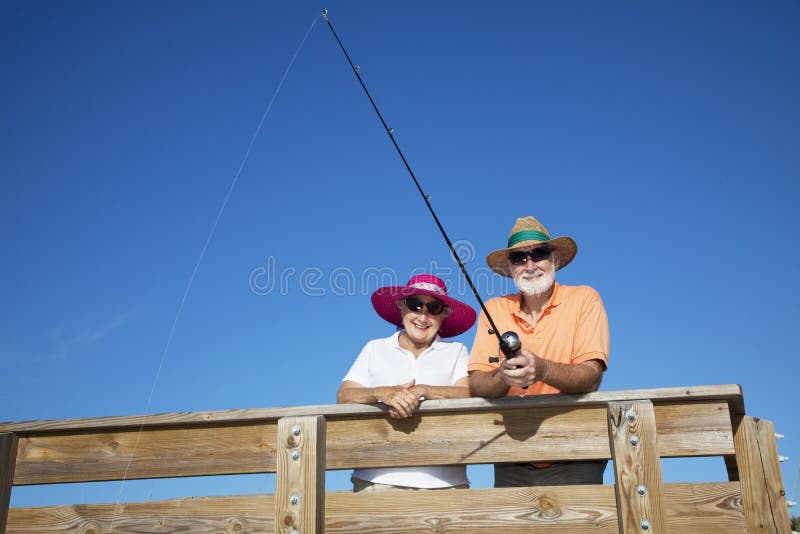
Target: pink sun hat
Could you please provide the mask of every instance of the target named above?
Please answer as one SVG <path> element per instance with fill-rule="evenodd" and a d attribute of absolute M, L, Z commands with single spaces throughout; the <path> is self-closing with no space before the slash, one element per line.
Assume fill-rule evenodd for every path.
<path fill-rule="evenodd" d="M 438 333 L 440 337 L 445 338 L 456 336 L 470 329 L 475 322 L 476 318 L 476 312 L 472 307 L 447 295 L 447 290 L 444 282 L 436 276 L 422 273 L 411 278 L 405 286 L 388 286 L 380 288 L 373 293 L 371 297 L 372 304 L 377 313 L 384 319 L 394 325 L 402 328 L 402 313 L 396 302 L 409 296 L 416 295 L 428 295 L 436 298 L 444 303 L 452 311 L 443 321 Z"/>

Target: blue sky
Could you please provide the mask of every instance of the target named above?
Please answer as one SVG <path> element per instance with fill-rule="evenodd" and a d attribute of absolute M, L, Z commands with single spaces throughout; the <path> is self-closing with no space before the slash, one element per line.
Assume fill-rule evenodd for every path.
<path fill-rule="evenodd" d="M 602 390 L 737 383 L 743 386 L 748 414 L 770 419 L 787 438 L 779 442 L 786 493 L 795 498 L 800 449 L 796 394 L 800 372 L 793 332 L 799 319 L 797 213 L 800 125 L 800 6 L 795 2 L 453 2 L 133 2 L 11 2 L 0 4 L 0 222 L 2 298 L 0 340 L 0 420 L 9 421 L 333 403 L 339 382 L 365 341 L 393 331 L 373 312 L 367 296 L 381 283 L 404 283 L 415 271 L 430 270 L 448 280 L 453 294 L 476 305 L 429 214 L 321 17 L 325 7 L 441 219 L 486 299 L 512 290 L 508 283 L 489 273 L 482 258 L 503 245 L 516 216 L 535 215 L 556 235 L 571 235 L 579 244 L 578 258 L 558 275 L 561 283 L 593 285 L 604 298 L 612 328 L 612 353 Z M 215 493 L 221 485 L 193 480 L 15 489 L 11 500 L 17 506 Z M 670 464 L 664 474 L 669 481 L 724 478 L 722 460 Z M 230 492 L 268 490 L 269 476 L 230 480 Z M 476 488 L 492 483 L 485 469 L 470 470 Z M 333 473 L 329 488 L 347 488 L 346 473 Z M 274 100 L 249 152 L 251 140 L 274 95 Z M 471 346 L 473 330 L 458 339 Z"/>

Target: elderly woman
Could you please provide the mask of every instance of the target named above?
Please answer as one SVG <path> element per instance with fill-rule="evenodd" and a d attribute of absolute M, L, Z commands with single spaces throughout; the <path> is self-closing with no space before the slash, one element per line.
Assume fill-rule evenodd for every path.
<path fill-rule="evenodd" d="M 424 274 L 412 277 L 405 286 L 391 286 L 378 289 L 371 297 L 373 307 L 381 317 L 399 328 L 391 337 L 368 341 L 345 377 L 337 394 L 337 403 L 382 403 L 386 405 L 390 416 L 399 419 L 410 417 L 418 407 L 422 399 L 469 397 L 469 390 L 467 370 L 468 352 L 463 344 L 456 342 L 445 342 L 440 339 L 456 336 L 468 330 L 475 323 L 476 311 L 468 305 L 448 296 L 444 282 L 436 276 Z M 440 489 L 468 487 L 465 466 L 427 466 L 419 467 L 376 469 L 356 469 L 353 474 L 354 491 L 381 491 L 387 489 Z"/>

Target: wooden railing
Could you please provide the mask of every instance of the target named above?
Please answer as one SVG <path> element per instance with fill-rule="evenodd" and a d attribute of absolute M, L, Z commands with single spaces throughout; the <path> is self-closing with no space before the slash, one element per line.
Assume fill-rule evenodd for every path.
<path fill-rule="evenodd" d="M 772 423 L 746 416 L 740 386 L 716 386 L 636 390 L 486 400 L 477 398 L 423 402 L 418 416 L 402 421 L 391 420 L 379 407 L 353 404 L 11 423 L 0 424 L 0 532 L 107 534 L 113 521 L 113 533 L 347 533 L 452 532 L 677 533 L 790 532 Z M 504 461 L 552 461 L 610 459 L 613 463 L 616 484 L 598 485 L 377 493 L 325 492 L 325 470 L 385 466 L 483 464 Z M 175 499 L 158 502 L 9 508 L 11 488 L 18 485 L 266 472 L 277 472 L 276 494 Z M 663 483 L 660 457 L 721 456 L 727 466 L 729 482 Z"/>

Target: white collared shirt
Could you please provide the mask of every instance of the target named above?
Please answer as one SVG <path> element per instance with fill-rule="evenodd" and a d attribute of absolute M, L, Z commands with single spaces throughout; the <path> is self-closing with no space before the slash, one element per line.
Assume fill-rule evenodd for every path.
<path fill-rule="evenodd" d="M 414 379 L 416 383 L 437 386 L 452 386 L 460 379 L 467 376 L 468 351 L 464 345 L 458 342 L 443 342 L 438 335 L 430 346 L 416 358 L 413 354 L 399 345 L 399 334 L 403 331 L 398 331 L 388 338 L 376 339 L 367 343 L 343 380 L 356 382 L 366 387 L 394 386 L 404 384 Z M 418 467 L 375 469 L 356 469 L 353 473 L 354 478 L 382 484 L 410 487 L 427 488 L 437 488 L 468 484 L 465 466 L 425 466 Z"/>
<path fill-rule="evenodd" d="M 460 379 L 467 376 L 467 363 L 469 355 L 465 346 L 458 342 L 445 342 L 437 335 L 430 347 L 424 350 L 417 358 L 409 351 L 402 348 L 399 344 L 399 334 L 403 331 L 398 331 L 389 337 L 369 341 L 360 353 L 349 371 L 343 380 L 356 382 L 366 387 L 394 386 L 404 384 L 415 378 L 416 383 L 437 386 L 450 386 Z"/>

